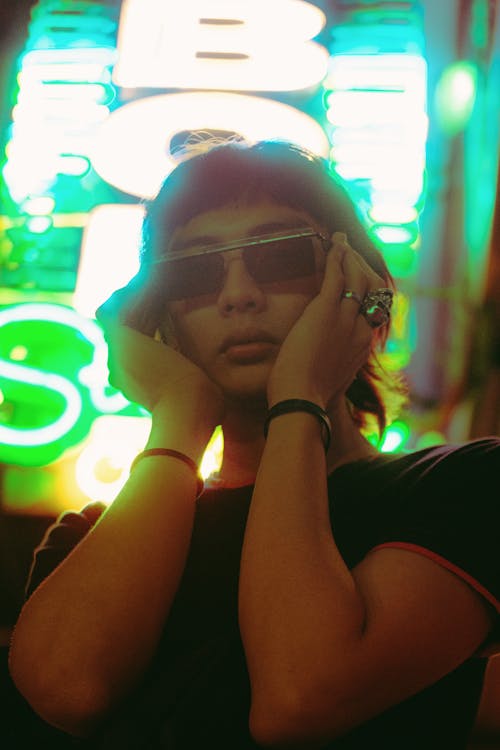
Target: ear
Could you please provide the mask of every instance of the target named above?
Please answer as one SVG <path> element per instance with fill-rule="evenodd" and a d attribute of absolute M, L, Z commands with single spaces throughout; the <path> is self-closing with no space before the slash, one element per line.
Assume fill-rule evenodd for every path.
<path fill-rule="evenodd" d="M 179 343 L 175 333 L 174 326 L 169 314 L 166 319 L 162 323 L 156 330 L 154 335 L 154 339 L 163 343 L 178 351 L 180 350 Z"/>

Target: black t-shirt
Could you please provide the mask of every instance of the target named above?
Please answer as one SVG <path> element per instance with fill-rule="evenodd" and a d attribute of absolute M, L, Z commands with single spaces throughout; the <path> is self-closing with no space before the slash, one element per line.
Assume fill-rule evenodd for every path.
<path fill-rule="evenodd" d="M 249 684 L 237 620 L 239 561 L 252 487 L 232 489 L 208 488 L 198 500 L 191 545 L 185 571 L 152 666 L 137 687 L 93 738 L 77 744 L 94 748 L 193 750 L 216 747 L 220 750 L 244 750 L 257 747 L 248 733 Z M 336 543 L 348 567 L 355 567 L 369 551 L 381 546 L 403 547 L 427 556 L 464 579 L 482 595 L 496 612 L 495 626 L 482 653 L 492 652 L 500 641 L 500 503 L 497 477 L 500 466 L 500 438 L 485 438 L 459 446 L 429 448 L 407 454 L 377 456 L 341 466 L 328 478 L 331 523 Z M 477 654 L 439 682 L 327 745 L 332 750 L 351 750 L 369 747 L 417 749 L 465 748 L 480 696 L 486 659 Z M 48 532 L 36 552 L 27 591 L 28 595 L 86 534 L 103 510 L 94 504 L 80 513 L 65 513 Z"/>

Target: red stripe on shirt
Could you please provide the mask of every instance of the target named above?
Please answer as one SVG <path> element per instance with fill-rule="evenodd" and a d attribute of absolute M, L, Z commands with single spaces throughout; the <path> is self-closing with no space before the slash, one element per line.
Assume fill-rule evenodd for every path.
<path fill-rule="evenodd" d="M 370 551 L 386 548 L 394 548 L 406 550 L 420 554 L 432 560 L 456 575 L 467 583 L 490 603 L 500 615 L 500 601 L 475 579 L 468 573 L 438 554 L 426 548 L 415 544 L 402 542 L 386 542 L 375 547 Z"/>

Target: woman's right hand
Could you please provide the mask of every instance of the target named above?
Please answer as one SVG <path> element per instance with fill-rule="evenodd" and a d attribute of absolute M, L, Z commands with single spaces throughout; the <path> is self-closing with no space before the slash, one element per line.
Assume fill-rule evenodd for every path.
<path fill-rule="evenodd" d="M 102 328 L 108 345 L 109 383 L 122 392 L 128 399 L 145 407 L 154 416 L 155 412 L 169 413 L 173 419 L 196 425 L 198 415 L 201 422 L 209 423 L 212 430 L 221 422 L 223 413 L 223 395 L 215 383 L 195 364 L 177 350 L 122 323 L 118 316 L 113 296 L 96 311 L 96 317 Z"/>

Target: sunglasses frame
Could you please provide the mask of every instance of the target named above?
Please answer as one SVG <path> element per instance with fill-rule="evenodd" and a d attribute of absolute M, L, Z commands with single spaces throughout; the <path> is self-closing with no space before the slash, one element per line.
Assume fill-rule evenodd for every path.
<path fill-rule="evenodd" d="M 222 245 L 213 243 L 189 252 L 185 252 L 181 250 L 172 253 L 161 258 L 149 261 L 147 265 L 153 265 L 181 259 L 195 257 L 203 255 L 221 253 L 236 249 L 259 246 L 285 240 L 312 237 L 317 237 L 321 239 L 323 250 L 327 252 L 326 246 L 329 242 L 329 238 L 320 232 L 309 227 L 305 227 L 289 232 L 277 232 L 261 235 L 252 236 L 231 241 Z"/>

